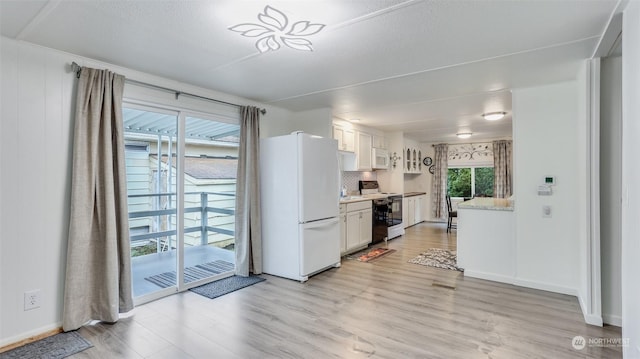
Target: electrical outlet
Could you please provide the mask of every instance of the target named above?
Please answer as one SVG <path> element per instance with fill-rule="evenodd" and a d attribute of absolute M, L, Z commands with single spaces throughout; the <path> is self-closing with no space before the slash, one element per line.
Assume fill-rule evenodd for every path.
<path fill-rule="evenodd" d="M 551 206 L 547 205 L 544 205 L 542 208 L 542 217 L 545 218 L 551 218 L 552 216 Z"/>
<path fill-rule="evenodd" d="M 39 289 L 35 289 L 37 290 L 28 291 L 24 293 L 24 309 L 25 311 L 35 309 L 40 307 L 41 295 L 41 290 Z"/>

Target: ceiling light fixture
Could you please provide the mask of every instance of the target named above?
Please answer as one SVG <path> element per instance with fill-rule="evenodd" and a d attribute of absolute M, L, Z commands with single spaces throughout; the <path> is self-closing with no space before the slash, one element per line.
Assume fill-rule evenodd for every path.
<path fill-rule="evenodd" d="M 466 139 L 471 137 L 472 135 L 472 133 L 470 132 L 465 132 L 463 133 L 457 133 L 456 136 L 461 139 Z"/>
<path fill-rule="evenodd" d="M 294 23 L 289 26 L 289 20 L 284 13 L 270 6 L 266 6 L 263 13 L 258 14 L 258 19 L 262 24 L 248 23 L 243 23 L 228 28 L 229 30 L 240 33 L 242 36 L 259 38 L 255 45 L 258 50 L 263 53 L 280 49 L 282 44 L 290 48 L 303 51 L 313 51 L 312 43 L 306 37 L 320 32 L 325 26 L 324 24 L 313 24 L 308 21 L 299 21 Z"/>
<path fill-rule="evenodd" d="M 358 118 L 354 118 L 354 119 L 349 120 L 352 122 L 358 122 L 362 121 Z"/>
<path fill-rule="evenodd" d="M 491 121 L 494 121 L 502 119 L 506 114 L 506 112 L 502 111 L 498 111 L 500 112 L 493 112 L 485 113 L 481 116 L 486 120 Z"/>

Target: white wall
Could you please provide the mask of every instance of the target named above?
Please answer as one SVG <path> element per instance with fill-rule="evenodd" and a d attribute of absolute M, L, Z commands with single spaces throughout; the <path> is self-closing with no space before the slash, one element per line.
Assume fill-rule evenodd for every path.
<path fill-rule="evenodd" d="M 388 171 L 377 171 L 377 179 L 381 187 L 384 191 L 398 193 L 404 193 L 404 172 L 401 160 L 398 160 L 395 169 L 391 165 Z M 404 138 L 402 132 L 394 132 L 392 133 L 386 133 L 386 137 L 387 147 L 390 154 L 396 153 L 403 158 L 402 154 L 404 145 Z"/>
<path fill-rule="evenodd" d="M 0 346 L 30 334 L 35 334 L 58 327 L 61 318 L 63 278 L 65 266 L 68 213 L 70 155 L 72 126 L 71 115 L 72 92 L 74 87 L 74 77 L 64 71 L 64 64 L 72 59 L 64 54 L 48 51 L 2 38 L 1 46 L 2 68 L 2 136 L 0 143 L 2 150 L 2 186 L 0 190 L 3 200 L 0 204 L 2 210 L 0 240 L 3 250 L 0 266 L 0 275 L 2 279 L 0 337 Z M 23 312 L 23 292 L 33 289 L 41 289 L 42 308 Z"/>
<path fill-rule="evenodd" d="M 580 181 L 584 181 L 583 170 L 579 164 L 579 153 L 587 150 L 579 147 L 580 140 L 577 128 L 584 127 L 578 109 L 579 86 L 576 81 L 531 88 L 513 90 L 514 163 L 516 246 L 516 284 L 577 295 L 581 276 L 579 263 L 580 231 L 579 225 Z M 543 176 L 556 176 L 557 183 L 552 196 L 537 196 L 537 186 L 543 182 Z M 542 218 L 542 205 L 551 205 L 553 218 Z"/>
<path fill-rule="evenodd" d="M 601 220 L 600 224 L 601 258 L 602 312 L 605 323 L 621 326 L 621 265 L 621 206 L 622 140 L 622 57 L 603 58 L 601 62 L 600 121 L 600 212 Z"/>
<path fill-rule="evenodd" d="M 296 130 L 300 130 L 315 135 L 328 138 L 332 138 L 332 112 L 331 108 L 322 108 L 311 110 L 292 113 L 291 118 L 290 125 L 294 126 L 295 128 L 289 132 Z"/>
<path fill-rule="evenodd" d="M 73 55 L 2 37 L 0 45 L 2 89 L 1 96 L 0 159 L 0 263 L 0 347 L 60 326 L 62 311 L 63 281 L 65 268 L 67 235 L 69 216 L 70 176 L 73 123 L 73 106 L 75 94 L 75 76 L 66 70 L 72 61 L 92 67 L 107 68 L 134 79 L 236 103 L 256 105 L 268 109 L 261 125 L 264 133 L 270 133 L 272 122 L 287 123 L 291 112 L 274 107 L 126 69 Z M 40 288 L 42 301 L 41 308 L 23 312 L 23 292 Z M 220 111 L 221 107 L 210 102 L 211 113 Z M 136 93 L 126 85 L 125 96 Z M 179 102 L 187 103 L 195 100 L 182 97 Z M 172 94 L 155 95 L 173 98 Z"/>
<path fill-rule="evenodd" d="M 640 164 L 637 157 L 640 152 L 640 14 L 640 1 L 630 1 L 623 13 L 623 38 L 622 42 L 623 54 L 622 62 L 623 106 L 623 118 L 622 131 L 623 135 L 622 160 L 622 248 L 621 270 L 622 276 L 622 338 L 629 338 L 629 345 L 623 349 L 624 358 L 640 358 L 640 287 L 638 277 L 640 273 L 640 242 L 638 232 L 638 221 L 640 214 Z"/>

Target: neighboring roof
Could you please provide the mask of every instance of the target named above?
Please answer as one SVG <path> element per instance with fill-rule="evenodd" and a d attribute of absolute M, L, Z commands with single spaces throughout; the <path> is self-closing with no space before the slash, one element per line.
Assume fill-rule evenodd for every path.
<path fill-rule="evenodd" d="M 190 176 L 196 179 L 235 179 L 237 171 L 237 158 L 229 157 L 210 157 L 203 156 L 199 157 L 185 157 L 185 173 Z M 167 163 L 167 156 L 165 155 L 162 159 L 163 163 Z M 175 159 L 172 163 L 172 167 L 175 167 Z M 153 158 L 157 158 L 157 156 L 152 156 Z"/>

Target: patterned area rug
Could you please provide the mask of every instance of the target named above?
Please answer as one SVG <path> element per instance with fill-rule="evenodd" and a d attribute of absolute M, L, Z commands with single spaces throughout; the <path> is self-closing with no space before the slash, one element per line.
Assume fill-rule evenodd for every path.
<path fill-rule="evenodd" d="M 451 270 L 464 271 L 464 269 L 457 267 L 457 257 L 455 251 L 451 251 L 435 248 L 430 248 L 425 252 L 408 261 L 412 263 L 439 268 Z"/>
<path fill-rule="evenodd" d="M 245 277 L 239 276 L 234 276 L 226 278 L 217 281 L 193 288 L 189 289 L 191 291 L 211 299 L 218 297 L 255 284 L 266 280 L 265 278 L 254 276 Z"/>
<path fill-rule="evenodd" d="M 201 279 L 209 277 L 213 275 L 234 270 L 235 267 L 233 263 L 220 260 L 215 260 L 217 261 L 197 265 L 193 267 L 188 267 L 184 269 L 185 283 L 189 283 Z M 176 271 L 171 271 L 148 277 L 144 279 L 155 284 L 162 288 L 167 288 L 176 284 Z"/>
<path fill-rule="evenodd" d="M 368 262 L 379 258 L 388 254 L 390 254 L 396 251 L 395 249 L 383 248 L 377 248 L 369 250 L 369 249 L 364 251 L 358 252 L 352 255 L 348 256 L 348 258 L 357 260 L 363 262 Z"/>
<path fill-rule="evenodd" d="M 60 333 L 25 345 L 0 354 L 0 359 L 36 358 L 41 359 L 58 359 L 67 357 L 94 346 L 76 332 L 72 332 Z"/>

